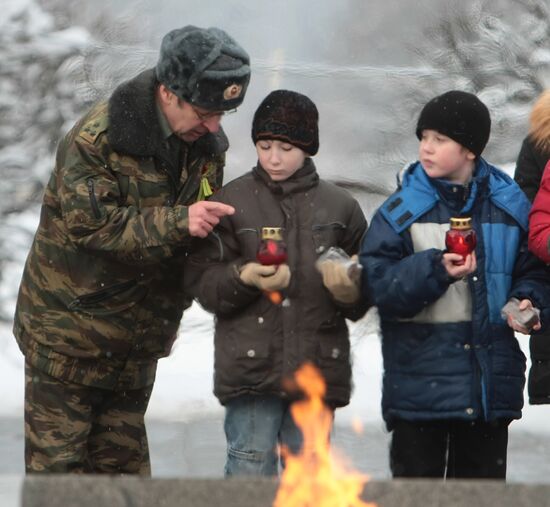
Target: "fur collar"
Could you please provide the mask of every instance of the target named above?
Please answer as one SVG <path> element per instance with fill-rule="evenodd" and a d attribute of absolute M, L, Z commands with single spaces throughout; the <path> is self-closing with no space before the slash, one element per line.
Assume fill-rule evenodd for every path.
<path fill-rule="evenodd" d="M 160 126 L 157 119 L 155 104 L 155 91 L 158 84 L 153 68 L 141 73 L 131 80 L 123 83 L 115 89 L 109 101 L 108 107 L 109 121 L 109 142 L 115 151 L 134 156 L 146 157 L 153 156 L 160 150 L 162 136 Z M 216 134 L 207 134 L 195 142 L 195 146 L 206 155 L 216 155 L 227 151 L 229 145 L 228 140 L 222 128 Z"/>
<path fill-rule="evenodd" d="M 550 153 L 550 90 L 547 90 L 541 94 L 533 106 L 530 117 L 530 123 L 529 134 L 537 149 L 541 150 L 545 153 Z"/>

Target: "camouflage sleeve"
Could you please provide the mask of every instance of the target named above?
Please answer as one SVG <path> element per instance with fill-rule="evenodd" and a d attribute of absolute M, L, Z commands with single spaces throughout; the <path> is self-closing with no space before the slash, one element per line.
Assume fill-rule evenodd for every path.
<path fill-rule="evenodd" d="M 63 163 L 59 164 L 56 182 L 63 218 L 71 239 L 82 248 L 93 250 L 133 263 L 155 263 L 172 256 L 174 246 L 181 246 L 182 240 L 189 240 L 187 206 L 156 206 L 140 208 L 133 206 L 120 206 L 122 197 L 116 176 L 111 171 L 95 145 L 74 138 L 67 146 Z"/>

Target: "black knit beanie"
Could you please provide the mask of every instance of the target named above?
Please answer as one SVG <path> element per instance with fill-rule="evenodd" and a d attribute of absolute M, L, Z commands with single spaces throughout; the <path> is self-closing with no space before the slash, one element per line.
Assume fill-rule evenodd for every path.
<path fill-rule="evenodd" d="M 447 136 L 468 149 L 477 156 L 481 155 L 489 139 L 491 124 L 489 109 L 473 94 L 461 91 L 453 90 L 436 97 L 429 101 L 422 110 L 419 117 L 416 129 L 417 139 L 421 139 L 422 131 L 426 129 L 435 130 Z"/>
<path fill-rule="evenodd" d="M 305 95 L 290 90 L 277 90 L 270 93 L 262 102 L 254 114 L 252 126 L 252 139 L 254 144 L 260 140 L 280 140 L 296 146 L 312 156 L 317 153 L 319 146 L 318 121 L 318 111 L 314 103 Z"/>
<path fill-rule="evenodd" d="M 205 29 L 190 25 L 169 32 L 163 38 L 156 70 L 157 79 L 181 99 L 208 110 L 217 110 L 226 111 L 235 108 L 241 104 L 244 98 L 250 78 L 249 56 L 237 42 L 223 30 L 213 27 Z"/>

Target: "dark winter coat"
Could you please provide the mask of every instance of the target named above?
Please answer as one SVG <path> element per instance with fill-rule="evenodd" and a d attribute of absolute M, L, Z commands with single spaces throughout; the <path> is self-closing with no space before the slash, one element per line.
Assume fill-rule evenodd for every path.
<path fill-rule="evenodd" d="M 514 178 L 530 200 L 534 201 L 540 186 L 545 166 L 550 158 L 550 91 L 545 91 L 537 100 L 533 107 L 530 117 L 529 133 L 524 140 L 516 164 Z M 549 331 L 532 335 L 529 342 L 530 348 L 531 366 L 528 379 L 528 395 L 530 404 L 550 404 L 550 329 Z M 540 244 L 541 233 L 539 228 L 541 220 L 546 213 L 541 207 L 548 198 L 541 196 L 537 207 L 541 209 L 536 214 L 537 230 L 535 234 L 539 239 L 532 238 L 533 243 L 537 242 Z M 548 253 L 547 243 L 542 240 L 546 248 L 533 250 L 537 256 L 541 251 L 543 260 Z M 533 216 L 530 220 L 530 236 L 533 237 Z M 546 194 L 547 190 L 541 193 Z M 550 206 L 545 209 L 550 210 Z"/>
<path fill-rule="evenodd" d="M 550 157 L 550 152 L 546 152 L 538 148 L 531 136 L 528 135 L 524 140 L 516 163 L 516 167 L 514 175 L 514 179 L 527 196 L 530 201 L 533 201 L 539 188 L 544 168 Z"/>
<path fill-rule="evenodd" d="M 366 228 L 366 221 L 358 203 L 344 190 L 319 179 L 313 163 L 308 157 L 304 166 L 285 182 L 273 182 L 260 166 L 230 183 L 212 197 L 216 200 L 233 205 L 237 213 L 223 219 L 208 242 L 203 242 L 192 263 L 202 272 L 200 283 L 194 284 L 198 301 L 208 310 L 216 314 L 214 392 L 222 404 L 235 397 L 245 394 L 270 394 L 286 396 L 282 383 L 307 359 L 319 366 L 327 384 L 326 400 L 335 407 L 349 403 L 351 388 L 350 343 L 345 318 L 356 320 L 365 314 L 367 303 L 348 306 L 337 303 L 323 284 L 315 263 L 320 254 L 332 246 L 339 246 L 351 255 L 358 252 L 361 238 Z M 291 281 L 286 293 L 287 300 L 281 305 L 275 305 L 259 290 L 241 283 L 238 267 L 256 259 L 262 226 L 284 227 L 284 238 L 287 244 Z"/>
<path fill-rule="evenodd" d="M 469 188 L 429 178 L 420 163 L 413 164 L 405 172 L 401 189 L 387 200 L 376 214 L 362 244 L 361 258 L 370 296 L 380 312 L 383 341 L 384 376 L 382 406 L 384 418 L 389 428 L 395 418 L 417 421 L 453 418 L 471 420 L 522 417 L 525 359 L 512 330 L 501 317 L 500 310 L 509 297 L 528 298 L 542 311 L 543 323 L 550 317 L 547 274 L 542 263 L 527 250 L 527 219 L 529 203 L 524 194 L 508 176 L 480 159 L 477 165 L 474 179 Z M 471 216 L 477 236 L 477 271 L 462 281 L 449 277 L 442 263 L 445 233 L 451 216 Z"/>
<path fill-rule="evenodd" d="M 75 125 L 59 145 L 56 165 L 46 189 L 38 227 L 24 270 L 15 314 L 14 333 L 27 361 L 49 375 L 81 384 L 110 389 L 139 388 L 153 383 L 157 359 L 168 354 L 176 334 L 182 313 L 192 300 L 183 293 L 180 282 L 186 246 L 189 242 L 187 206 L 197 200 L 201 179 L 206 177 L 214 190 L 221 186 L 227 141 L 223 132 L 207 136 L 192 146 L 185 146 L 187 163 L 181 171 L 181 181 L 175 181 L 174 160 L 167 153 L 157 116 L 155 101 L 156 77 L 152 69 L 121 85 L 107 102 L 97 105 Z"/>
<path fill-rule="evenodd" d="M 547 264 L 550 264 L 550 161 L 546 166 L 539 189 L 537 193 L 530 213 L 529 224 L 529 249 Z M 528 387 L 530 404 L 550 404 L 550 332 L 539 334 L 532 335 L 530 342 L 530 349 L 532 365 L 530 370 Z"/>

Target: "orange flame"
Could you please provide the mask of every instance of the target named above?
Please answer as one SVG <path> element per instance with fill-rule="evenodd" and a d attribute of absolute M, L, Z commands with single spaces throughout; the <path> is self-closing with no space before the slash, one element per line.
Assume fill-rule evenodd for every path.
<path fill-rule="evenodd" d="M 273 507 L 376 507 L 375 504 L 363 502 L 360 497 L 368 477 L 359 473 L 347 471 L 343 465 L 337 462 L 331 454 L 329 438 L 333 418 L 332 413 L 322 400 L 326 390 L 324 381 L 318 369 L 307 362 L 295 374 L 295 382 L 306 394 L 306 399 L 292 403 L 291 410 L 294 421 L 301 430 L 304 438 L 302 449 L 299 453 L 294 455 L 286 449 L 281 449 L 285 459 L 285 467 Z"/>
<path fill-rule="evenodd" d="M 359 435 L 363 433 L 364 429 L 364 427 L 363 423 L 358 417 L 354 417 L 352 421 L 352 427 L 355 433 Z"/>

